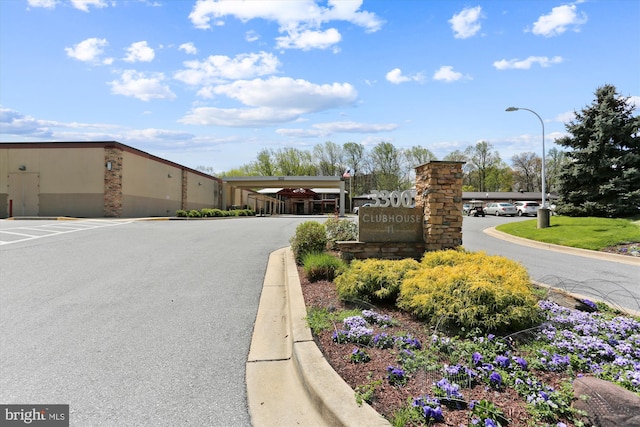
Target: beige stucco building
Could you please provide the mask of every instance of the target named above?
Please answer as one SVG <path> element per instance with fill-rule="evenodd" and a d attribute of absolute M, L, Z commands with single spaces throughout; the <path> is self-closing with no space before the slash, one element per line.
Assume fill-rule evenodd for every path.
<path fill-rule="evenodd" d="M 173 216 L 178 209 L 221 208 L 223 185 L 220 179 L 158 157 L 114 141 L 99 142 L 4 143 L 0 143 L 0 218 L 12 216 L 132 217 Z"/>
<path fill-rule="evenodd" d="M 344 181 L 339 177 L 228 177 L 224 180 L 155 156 L 115 141 L 90 142 L 0 143 L 0 218 L 32 216 L 107 217 L 157 217 L 174 216 L 177 210 L 248 208 L 260 213 L 278 214 L 285 213 L 305 214 L 326 212 L 325 205 L 331 204 L 331 210 L 339 206 L 340 215 L 344 215 L 345 197 Z M 295 197 L 264 193 L 255 190 L 276 185 L 298 188 L 320 187 L 316 199 L 307 201 L 300 210 Z M 323 209 L 315 209 L 316 204 Z"/>

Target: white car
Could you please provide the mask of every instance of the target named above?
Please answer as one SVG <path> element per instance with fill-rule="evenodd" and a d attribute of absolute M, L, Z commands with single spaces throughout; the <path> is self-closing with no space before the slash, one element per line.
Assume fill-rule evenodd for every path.
<path fill-rule="evenodd" d="M 487 215 L 491 215 L 492 214 L 496 216 L 506 215 L 507 216 L 515 216 L 517 213 L 516 207 L 512 204 L 502 202 L 504 203 L 488 203 L 484 210 Z"/>
<path fill-rule="evenodd" d="M 518 201 L 514 203 L 517 210 L 518 216 L 537 216 L 537 212 L 540 207 L 540 203 L 533 201 Z"/>

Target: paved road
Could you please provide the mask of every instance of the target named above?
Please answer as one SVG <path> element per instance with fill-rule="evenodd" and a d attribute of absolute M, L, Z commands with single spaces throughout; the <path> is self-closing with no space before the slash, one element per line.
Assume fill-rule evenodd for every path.
<path fill-rule="evenodd" d="M 624 308 L 640 312 L 640 266 L 612 262 L 527 247 L 491 237 L 482 231 L 487 228 L 511 221 L 531 220 L 531 218 L 487 217 L 463 217 L 463 245 L 466 249 L 475 251 L 482 250 L 490 254 L 502 255 L 520 262 L 527 267 L 532 279 L 590 297 L 602 299 Z"/>
<path fill-rule="evenodd" d="M 72 426 L 247 426 L 251 424 L 247 408 L 244 370 L 269 252 L 287 245 L 296 225 L 309 218 L 274 217 L 199 221 L 140 221 L 98 228 L 88 227 L 77 232 L 54 235 L 0 245 L 0 403 L 70 403 Z M 59 221 L 0 221 L 0 231 L 15 231 L 15 227 L 29 227 L 36 236 L 53 225 L 72 224 Z"/>

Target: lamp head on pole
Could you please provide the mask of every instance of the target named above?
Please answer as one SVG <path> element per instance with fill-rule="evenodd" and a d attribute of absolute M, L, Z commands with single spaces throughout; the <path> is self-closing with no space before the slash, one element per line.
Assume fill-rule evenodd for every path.
<path fill-rule="evenodd" d="M 519 110 L 519 108 L 515 107 L 509 107 L 504 111 L 510 112 Z"/>

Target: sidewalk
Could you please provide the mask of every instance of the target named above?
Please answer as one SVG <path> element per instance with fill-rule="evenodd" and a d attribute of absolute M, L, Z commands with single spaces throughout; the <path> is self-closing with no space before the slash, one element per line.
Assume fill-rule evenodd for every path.
<path fill-rule="evenodd" d="M 306 310 L 294 258 L 290 248 L 283 248 L 270 254 L 246 368 L 246 379 L 249 410 L 253 427 L 321 426 L 370 427 L 391 425 L 366 403 L 359 407 L 356 403 L 354 392 L 332 368 L 319 350 L 305 321 Z"/>

